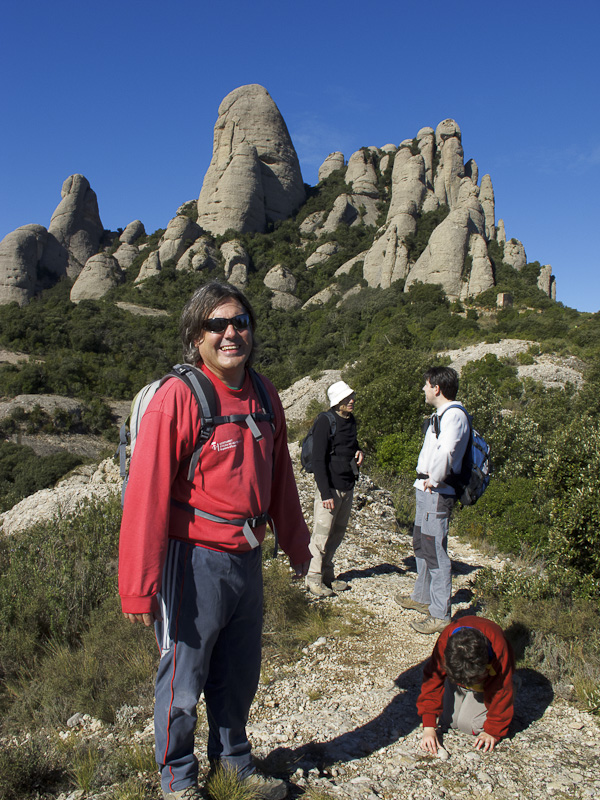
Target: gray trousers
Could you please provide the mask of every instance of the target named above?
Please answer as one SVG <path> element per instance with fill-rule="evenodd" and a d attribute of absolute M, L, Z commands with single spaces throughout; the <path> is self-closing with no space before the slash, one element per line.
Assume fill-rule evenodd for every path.
<path fill-rule="evenodd" d="M 482 692 L 476 692 L 457 685 L 446 679 L 444 688 L 443 711 L 440 720 L 440 727 L 456 729 L 468 734 L 477 735 L 483 731 L 483 726 L 487 716 L 487 709 L 484 703 Z"/>
<path fill-rule="evenodd" d="M 315 486 L 313 529 L 310 545 L 311 560 L 307 577 L 307 582 L 330 583 L 335 577 L 333 558 L 344 537 L 351 511 L 353 496 L 353 488 L 347 491 L 333 490 L 334 507 L 333 511 L 324 508 L 319 489 Z"/>
<path fill-rule="evenodd" d="M 209 728 L 208 759 L 227 763 L 243 777 L 255 771 L 245 727 L 260 675 L 263 595 L 261 549 L 240 553 L 227 553 L 170 540 L 159 599 L 162 618 L 154 625 L 161 654 L 155 686 L 155 750 L 163 792 L 174 792 L 195 784 L 198 776 L 198 763 L 194 753 L 194 734 L 197 718 L 197 702 L 204 691 Z"/>
<path fill-rule="evenodd" d="M 416 489 L 416 511 L 413 532 L 413 544 L 417 568 L 417 579 L 411 596 L 413 600 L 429 605 L 429 612 L 432 617 L 450 622 L 452 584 L 451 575 L 451 561 L 447 553 L 447 542 L 449 522 L 455 499 L 454 497 L 434 492 L 427 492 Z"/>

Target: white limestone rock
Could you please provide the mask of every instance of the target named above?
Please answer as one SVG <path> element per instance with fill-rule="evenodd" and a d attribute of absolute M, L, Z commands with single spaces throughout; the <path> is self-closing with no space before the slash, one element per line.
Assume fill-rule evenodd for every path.
<path fill-rule="evenodd" d="M 493 268 L 487 252 L 487 246 L 485 238 L 480 234 L 475 233 L 471 235 L 469 242 L 469 250 L 468 254 L 471 259 L 471 268 L 468 280 L 464 283 L 461 295 L 461 300 L 469 297 L 473 297 L 494 286 L 494 279 Z"/>
<path fill-rule="evenodd" d="M 457 123 L 451 119 L 444 119 L 437 127 L 435 133 L 436 147 L 439 157 L 439 161 L 434 178 L 434 191 L 440 203 L 448 205 L 452 210 L 458 202 L 458 193 L 462 179 L 465 175 L 464 168 L 464 153 L 461 142 L 461 132 Z"/>
<path fill-rule="evenodd" d="M 487 174 L 482 177 L 479 193 L 479 199 L 483 209 L 485 221 L 485 235 L 488 241 L 495 239 L 496 235 L 495 218 L 495 199 L 491 176 Z"/>
<path fill-rule="evenodd" d="M 504 221 L 501 219 L 499 219 L 498 224 L 496 231 L 496 238 L 499 244 L 503 245 L 506 241 L 506 237 Z"/>
<path fill-rule="evenodd" d="M 322 226 L 323 222 L 327 216 L 327 211 L 319 211 L 308 215 L 299 226 L 300 235 L 306 237 L 306 236 L 315 232 Z"/>
<path fill-rule="evenodd" d="M 214 131 L 213 156 L 204 180 L 198 203 L 198 225 L 214 234 L 222 233 L 231 228 L 239 232 L 264 231 L 268 222 L 289 217 L 305 200 L 305 191 L 298 159 L 285 123 L 276 105 L 266 90 L 261 86 L 255 84 L 240 87 L 227 95 L 221 103 Z"/>
<path fill-rule="evenodd" d="M 515 270 L 519 271 L 526 265 L 527 261 L 525 250 L 523 245 L 518 239 L 512 238 L 504 243 L 503 261 L 514 268 Z"/>
<path fill-rule="evenodd" d="M 471 179 L 471 180 L 476 186 L 478 183 L 479 177 L 479 171 L 477 163 L 474 159 L 471 159 L 466 162 L 464 166 L 465 176 Z"/>
<path fill-rule="evenodd" d="M 161 269 L 161 265 L 158 251 L 155 250 L 151 252 L 141 266 L 140 271 L 134 282 L 135 284 L 139 284 L 151 277 L 158 275 Z"/>
<path fill-rule="evenodd" d="M 0 305 L 16 302 L 20 306 L 26 305 L 34 295 L 38 287 L 37 269 L 49 234 L 43 226 L 33 224 L 20 227 L 5 236 L 0 243 Z"/>
<path fill-rule="evenodd" d="M 345 165 L 345 161 L 343 153 L 337 151 L 328 155 L 324 162 L 321 165 L 318 171 L 318 182 L 320 182 L 330 175 L 333 172 L 340 169 L 344 169 Z"/>
<path fill-rule="evenodd" d="M 187 216 L 176 216 L 169 223 L 165 232 L 161 238 L 158 250 L 161 265 L 164 266 L 166 262 L 172 260 L 177 262 L 183 254 L 189 247 L 202 233 L 201 228 Z"/>
<path fill-rule="evenodd" d="M 218 251 L 211 237 L 205 236 L 201 236 L 184 252 L 177 263 L 176 269 L 179 271 L 209 271 L 214 269 L 218 265 L 219 257 Z"/>
<path fill-rule="evenodd" d="M 556 280 L 552 273 L 552 269 L 551 265 L 545 265 L 541 267 L 537 282 L 538 287 L 542 291 L 549 297 L 555 300 L 556 298 Z"/>
<path fill-rule="evenodd" d="M 318 247 L 315 251 L 306 261 L 306 267 L 309 269 L 327 260 L 339 250 L 339 245 L 335 242 L 326 242 Z"/>
<path fill-rule="evenodd" d="M 49 235 L 43 257 L 43 266 L 57 277 L 64 275 L 73 278 L 77 277 L 90 257 L 98 252 L 104 229 L 100 219 L 96 194 L 90 187 L 89 183 L 83 175 L 76 174 L 70 176 L 64 181 L 61 192 L 62 199 L 52 216 L 48 231 Z"/>
<path fill-rule="evenodd" d="M 290 293 L 274 290 L 271 300 L 271 307 L 278 310 L 289 311 L 296 309 L 302 304 L 300 299 Z"/>
<path fill-rule="evenodd" d="M 368 226 L 375 226 L 378 215 L 377 200 L 368 195 L 342 194 L 336 198 L 334 205 L 325 222 L 321 227 L 321 231 L 325 233 L 334 233 L 339 225 L 355 226 L 362 223 Z"/>
<path fill-rule="evenodd" d="M 363 275 L 369 286 L 387 288 L 395 281 L 406 277 L 408 270 L 408 255 L 407 248 L 403 240 L 408 230 L 408 224 L 410 220 L 414 220 L 411 215 L 405 214 L 396 217 L 382 229 L 381 233 L 376 239 L 364 258 Z"/>
<path fill-rule="evenodd" d="M 132 245 L 142 236 L 146 235 L 144 224 L 139 220 L 135 220 L 128 224 L 119 238 L 122 243 Z"/>
<path fill-rule="evenodd" d="M 396 155 L 392 175 L 392 194 L 387 218 L 388 222 L 401 214 L 407 214 L 413 217 L 413 222 L 416 218 L 416 214 L 420 211 L 422 203 L 426 193 L 425 178 L 426 171 L 424 157 L 420 154 L 412 155 L 411 150 L 405 147 L 400 149 Z M 411 228 L 412 224 L 407 222 L 407 226 Z"/>
<path fill-rule="evenodd" d="M 339 288 L 335 285 L 330 285 L 306 301 L 302 307 L 304 309 L 314 306 L 324 305 L 328 303 L 331 299 L 340 295 Z"/>
<path fill-rule="evenodd" d="M 248 269 L 250 261 L 248 254 L 242 244 L 237 239 L 222 243 L 220 249 L 224 262 L 224 266 L 225 276 L 228 281 L 240 289 L 247 285 Z"/>
<path fill-rule="evenodd" d="M 435 151 L 435 133 L 432 127 L 424 127 L 419 130 L 416 137 L 419 150 L 423 158 L 425 169 L 425 182 L 428 189 L 433 190 L 433 166 Z"/>
<path fill-rule="evenodd" d="M 284 265 L 278 264 L 268 271 L 264 279 L 265 286 L 273 291 L 282 292 L 293 294 L 297 287 L 297 281 L 293 274 Z"/>
<path fill-rule="evenodd" d="M 100 253 L 91 257 L 86 263 L 71 289 L 70 298 L 73 303 L 77 303 L 85 299 L 99 299 L 123 280 L 123 273 L 116 259 L 107 253 Z"/>
<path fill-rule="evenodd" d="M 373 198 L 379 198 L 379 193 L 377 182 L 377 173 L 371 152 L 363 149 L 353 153 L 348 162 L 345 178 L 345 182 L 351 186 L 353 194 L 366 195 Z"/>
<path fill-rule="evenodd" d="M 352 258 L 347 261 L 343 264 L 335 271 L 334 276 L 337 277 L 344 274 L 349 274 L 355 264 L 356 264 L 360 261 L 364 262 L 367 255 L 368 251 L 363 251 L 363 252 Z"/>
<path fill-rule="evenodd" d="M 121 268 L 122 269 L 127 269 L 139 254 L 139 248 L 132 244 L 122 243 L 113 255 Z"/>

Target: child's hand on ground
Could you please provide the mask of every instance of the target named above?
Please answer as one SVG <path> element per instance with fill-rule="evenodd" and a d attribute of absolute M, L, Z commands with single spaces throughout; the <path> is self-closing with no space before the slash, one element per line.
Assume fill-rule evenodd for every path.
<path fill-rule="evenodd" d="M 437 754 L 439 743 L 436 732 L 436 729 L 432 727 L 424 727 L 422 740 L 420 746 L 422 749 L 433 754 Z"/>
<path fill-rule="evenodd" d="M 489 751 L 492 752 L 496 744 L 501 740 L 484 731 L 482 731 L 477 737 L 475 744 L 475 748 L 478 750 L 482 750 L 485 752 Z"/>

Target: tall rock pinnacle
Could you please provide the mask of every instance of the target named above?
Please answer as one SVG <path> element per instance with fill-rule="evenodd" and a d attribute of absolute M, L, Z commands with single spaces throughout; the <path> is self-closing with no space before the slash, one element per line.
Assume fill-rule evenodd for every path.
<path fill-rule="evenodd" d="M 219 108 L 219 114 L 214 130 L 213 156 L 204 180 L 198 203 L 198 225 L 214 234 L 220 234 L 231 228 L 239 232 L 255 232 L 264 231 L 268 222 L 287 218 L 305 201 L 305 191 L 298 159 L 285 123 L 274 101 L 262 86 L 253 84 L 237 88 L 225 97 Z"/>

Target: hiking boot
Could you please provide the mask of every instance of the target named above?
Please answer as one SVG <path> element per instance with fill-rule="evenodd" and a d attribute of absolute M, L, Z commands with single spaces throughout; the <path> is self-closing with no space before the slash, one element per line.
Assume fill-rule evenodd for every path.
<path fill-rule="evenodd" d="M 429 615 L 424 620 L 420 621 L 411 621 L 410 626 L 416 631 L 423 634 L 441 633 L 446 627 L 450 623 L 442 619 L 435 618 Z"/>
<path fill-rule="evenodd" d="M 240 781 L 243 787 L 248 787 L 252 792 L 252 796 L 258 800 L 284 800 L 288 794 L 288 787 L 285 781 L 258 772 L 254 772 L 248 777 Z"/>
<path fill-rule="evenodd" d="M 335 592 L 340 592 L 345 591 L 349 589 L 349 584 L 345 581 L 339 579 L 335 579 L 329 582 L 325 580 L 323 582 L 325 586 L 329 588 Z"/>
<path fill-rule="evenodd" d="M 317 582 L 313 581 L 306 581 L 306 587 L 308 591 L 317 597 L 324 598 L 331 597 L 335 595 L 334 591 L 322 583 Z"/>
<path fill-rule="evenodd" d="M 395 597 L 395 602 L 405 609 L 415 610 L 422 614 L 429 615 L 429 604 L 421 603 L 412 599 L 410 596 L 399 593 Z"/>
<path fill-rule="evenodd" d="M 184 789 L 172 792 L 163 792 L 163 796 L 164 800 L 202 800 L 202 795 L 198 786 L 195 784 L 184 788 Z"/>

